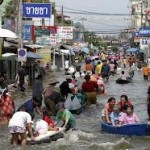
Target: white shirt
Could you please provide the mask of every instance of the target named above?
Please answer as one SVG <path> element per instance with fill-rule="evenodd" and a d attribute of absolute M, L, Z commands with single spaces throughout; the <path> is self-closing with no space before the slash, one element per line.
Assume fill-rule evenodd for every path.
<path fill-rule="evenodd" d="M 30 124 L 32 120 L 31 119 L 30 113 L 29 115 L 27 112 L 19 111 L 20 112 L 16 112 L 10 120 L 9 123 L 8 127 L 16 126 L 21 127 L 24 129 L 26 129 L 26 126 L 29 122 Z"/>
<path fill-rule="evenodd" d="M 39 119 L 36 123 L 35 127 L 35 131 L 36 131 L 40 134 L 46 134 L 48 131 L 48 123 L 45 121 L 41 119 Z"/>
<path fill-rule="evenodd" d="M 67 59 L 65 62 L 65 68 L 67 68 L 68 70 L 69 66 L 69 61 Z"/>

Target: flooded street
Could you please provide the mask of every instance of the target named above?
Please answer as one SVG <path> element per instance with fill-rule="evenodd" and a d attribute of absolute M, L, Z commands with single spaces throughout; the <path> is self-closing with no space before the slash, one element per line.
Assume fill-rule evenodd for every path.
<path fill-rule="evenodd" d="M 111 96 L 115 97 L 117 102 L 122 94 L 127 94 L 129 98 L 132 102 L 134 104 L 135 110 L 141 121 L 142 122 L 147 122 L 147 117 L 148 119 L 146 107 L 147 89 L 149 85 L 150 81 L 144 81 L 141 71 L 135 71 L 135 75 L 132 83 L 124 85 L 116 84 L 115 81 L 117 79 L 117 75 L 109 78 L 111 79 L 106 83 L 106 92 L 107 92 L 106 96 L 98 97 L 99 106 L 92 106 L 83 111 L 83 113 L 79 115 L 75 115 L 77 123 L 77 127 L 78 131 L 71 133 L 66 134 L 64 138 L 52 143 L 48 144 L 48 143 L 40 145 L 28 146 L 24 148 L 18 147 L 12 147 L 9 142 L 10 136 L 8 132 L 7 127 L 1 125 L 0 130 L 0 150 L 15 149 L 15 150 L 24 149 L 29 149 L 38 150 L 42 149 L 61 150 L 59 149 L 66 150 L 122 150 L 128 149 L 139 150 L 146 150 L 150 149 L 150 136 L 146 137 L 132 137 L 102 133 L 100 127 L 100 113 L 104 105 Z M 31 95 L 31 91 L 29 88 L 25 93 L 21 94 L 16 92 L 15 95 L 15 102 L 18 107 L 22 100 L 23 101 L 24 97 L 27 97 L 27 95 Z M 65 76 L 58 72 L 53 73 L 61 83 L 64 79 L 65 81 Z M 45 88 L 48 84 L 48 82 L 44 81 Z"/>

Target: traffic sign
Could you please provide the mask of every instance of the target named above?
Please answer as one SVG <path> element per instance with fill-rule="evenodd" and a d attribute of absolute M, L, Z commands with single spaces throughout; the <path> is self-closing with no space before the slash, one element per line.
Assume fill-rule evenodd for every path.
<path fill-rule="evenodd" d="M 18 61 L 23 62 L 25 62 L 27 59 L 27 49 L 18 49 Z"/>

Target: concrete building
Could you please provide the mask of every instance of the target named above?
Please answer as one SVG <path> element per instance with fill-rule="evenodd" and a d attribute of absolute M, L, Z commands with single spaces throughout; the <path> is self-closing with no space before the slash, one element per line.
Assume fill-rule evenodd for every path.
<path fill-rule="evenodd" d="M 131 8 L 132 22 L 132 26 L 137 29 L 141 28 L 139 27 L 149 26 L 148 15 L 148 10 L 150 10 L 150 0 L 131 0 Z"/>

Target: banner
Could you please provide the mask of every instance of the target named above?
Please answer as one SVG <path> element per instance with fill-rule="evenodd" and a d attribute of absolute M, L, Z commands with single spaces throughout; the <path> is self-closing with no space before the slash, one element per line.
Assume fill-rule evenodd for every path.
<path fill-rule="evenodd" d="M 50 18 L 51 16 L 51 4 L 49 3 L 23 3 L 23 17 L 32 18 Z"/>

